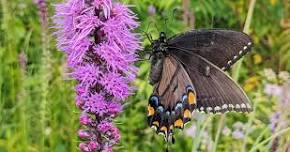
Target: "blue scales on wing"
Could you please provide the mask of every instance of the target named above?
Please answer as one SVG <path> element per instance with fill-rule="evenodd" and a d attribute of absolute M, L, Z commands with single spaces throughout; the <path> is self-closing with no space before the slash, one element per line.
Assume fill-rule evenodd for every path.
<path fill-rule="evenodd" d="M 152 95 L 149 99 L 148 109 L 148 123 L 151 127 L 155 129 L 158 134 L 163 134 L 167 142 L 173 134 L 174 128 L 178 128 L 183 129 L 185 124 L 191 120 L 191 112 L 195 109 L 196 105 L 196 92 L 192 83 L 189 76 L 184 68 L 176 59 L 171 56 L 166 56 L 163 63 L 162 75 L 159 82 L 154 85 L 154 90 Z"/>

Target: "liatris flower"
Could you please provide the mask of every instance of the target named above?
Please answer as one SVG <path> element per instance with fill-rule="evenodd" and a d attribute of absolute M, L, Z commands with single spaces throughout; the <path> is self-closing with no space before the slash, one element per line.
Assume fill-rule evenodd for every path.
<path fill-rule="evenodd" d="M 245 127 L 245 125 L 241 122 L 237 122 L 233 125 L 234 131 L 232 133 L 233 138 L 236 139 L 244 139 L 245 135 L 244 133 Z"/>
<path fill-rule="evenodd" d="M 244 139 L 245 135 L 243 132 L 244 131 L 238 130 L 234 130 L 232 133 L 233 138 L 236 139 Z"/>
<path fill-rule="evenodd" d="M 266 84 L 264 91 L 267 95 L 274 96 L 278 97 L 281 96 L 282 92 L 282 88 L 279 86 L 275 84 Z"/>
<path fill-rule="evenodd" d="M 274 133 L 277 129 L 285 128 L 285 126 L 290 123 L 287 118 L 287 114 L 289 113 L 285 113 L 289 107 L 290 105 L 290 84 L 285 81 L 287 83 L 285 83 L 281 85 L 271 84 L 267 84 L 265 88 L 265 93 L 270 96 L 274 96 L 279 100 L 277 109 L 278 108 L 276 112 L 272 114 L 271 118 L 270 119 L 271 124 L 270 125 L 271 131 Z"/>
<path fill-rule="evenodd" d="M 148 14 L 151 16 L 155 15 L 156 13 L 156 7 L 153 5 L 149 5 L 147 9 Z"/>
<path fill-rule="evenodd" d="M 231 134 L 231 129 L 226 126 L 225 126 L 222 131 L 223 135 L 228 136 Z"/>
<path fill-rule="evenodd" d="M 47 7 L 46 0 L 35 0 L 36 5 L 37 4 L 39 11 L 39 16 L 41 17 L 41 21 L 42 27 L 47 27 L 48 21 L 48 12 Z"/>
<path fill-rule="evenodd" d="M 281 113 L 279 112 L 275 112 L 277 113 L 273 113 L 270 119 L 271 124 L 270 125 L 271 131 L 274 132 L 275 132 L 276 129 L 279 122 L 279 120 Z"/>
<path fill-rule="evenodd" d="M 278 100 L 276 109 L 277 108 L 276 112 L 273 113 L 270 119 L 270 124 L 269 126 L 272 132 L 273 133 L 274 133 L 287 127 L 290 123 L 288 117 L 289 117 L 288 113 L 288 109 L 290 108 L 290 83 L 289 73 L 285 71 L 281 71 L 278 75 L 273 72 L 272 77 L 276 79 L 267 79 L 272 83 L 268 84 L 266 84 L 264 92 L 268 95 L 270 96 L 274 96 Z M 280 141 L 282 137 L 278 136 L 273 139 L 271 143 L 270 151 L 274 152 L 279 150 L 280 145 Z M 269 73 L 265 72 L 265 76 Z M 274 84 L 272 84 L 273 82 L 277 82 Z"/>
<path fill-rule="evenodd" d="M 23 73 L 26 73 L 27 69 L 27 56 L 24 51 L 21 51 L 21 52 L 18 56 L 20 68 Z"/>
<path fill-rule="evenodd" d="M 107 0 L 69 0 L 65 3 L 56 5 L 56 14 L 54 17 L 54 21 L 58 30 L 56 33 L 58 42 L 58 48 L 64 51 L 68 57 L 67 64 L 72 70 L 71 76 L 79 82 L 76 88 L 76 104 L 82 111 L 80 118 L 80 122 L 83 127 L 78 133 L 83 142 L 79 144 L 79 148 L 83 151 L 87 152 L 96 151 L 108 152 L 112 151 L 112 146 L 120 141 L 120 135 L 119 131 L 112 122 L 112 118 L 116 117 L 122 110 L 122 101 L 131 94 L 133 89 L 129 86 L 130 81 L 135 80 L 137 69 L 133 64 L 137 59 L 136 51 L 140 49 L 139 35 L 131 32 L 138 26 L 135 15 L 125 5 Z"/>
<path fill-rule="evenodd" d="M 185 130 L 185 135 L 190 137 L 195 138 L 196 136 L 196 132 L 197 130 L 196 125 L 191 125 L 190 127 Z"/>

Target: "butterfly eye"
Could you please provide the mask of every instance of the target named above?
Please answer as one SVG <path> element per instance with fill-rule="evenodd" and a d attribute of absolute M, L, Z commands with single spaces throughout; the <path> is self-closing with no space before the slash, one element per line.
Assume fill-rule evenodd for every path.
<path fill-rule="evenodd" d="M 164 40 L 165 38 L 166 40 L 166 34 L 163 32 L 161 32 L 160 35 L 160 39 Z"/>

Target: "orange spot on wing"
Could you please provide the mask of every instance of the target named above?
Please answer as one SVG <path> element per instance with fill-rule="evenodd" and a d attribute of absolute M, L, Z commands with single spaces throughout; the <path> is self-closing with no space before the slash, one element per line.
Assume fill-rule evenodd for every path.
<path fill-rule="evenodd" d="M 174 122 L 174 126 L 179 128 L 183 128 L 183 121 L 180 119 L 179 119 Z"/>
<path fill-rule="evenodd" d="M 188 95 L 188 100 L 189 104 L 196 104 L 196 97 L 194 93 L 193 92 L 189 92 Z"/>
<path fill-rule="evenodd" d="M 154 108 L 149 105 L 148 105 L 147 109 L 148 113 L 148 116 L 150 116 L 154 115 L 155 111 Z"/>
<path fill-rule="evenodd" d="M 184 113 L 183 117 L 186 118 L 191 118 L 191 112 L 187 109 L 183 111 L 185 112 Z"/>

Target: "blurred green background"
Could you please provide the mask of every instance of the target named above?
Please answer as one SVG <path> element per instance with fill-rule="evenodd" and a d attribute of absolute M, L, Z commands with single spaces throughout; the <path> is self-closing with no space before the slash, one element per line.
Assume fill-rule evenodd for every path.
<path fill-rule="evenodd" d="M 248 94 L 254 106 L 255 111 L 249 114 L 231 113 L 224 115 L 215 115 L 194 113 L 194 120 L 188 125 L 184 131 L 177 131 L 175 144 L 170 146 L 170 150 L 175 152 L 206 151 L 234 152 L 243 151 L 277 151 L 281 152 L 290 151 L 290 103 L 289 99 L 290 89 L 289 85 L 290 57 L 290 0 L 236 0 L 232 1 L 228 0 L 134 0 L 123 0 L 122 2 L 132 5 L 133 11 L 138 14 L 139 21 L 142 26 L 135 32 L 149 31 L 156 39 L 160 31 L 166 31 L 170 36 L 194 28 L 222 28 L 243 31 L 250 5 L 253 9 L 253 16 L 248 18 L 249 27 L 244 29 L 252 38 L 255 44 L 252 52 L 246 56 L 239 66 L 234 67 L 228 74 L 234 74 L 235 78 Z M 0 152 L 35 152 L 42 151 L 65 152 L 78 151 L 77 147 L 79 140 L 76 133 L 79 127 L 79 112 L 74 103 L 74 81 L 69 79 L 66 74 L 68 70 L 65 64 L 65 55 L 55 48 L 54 28 L 47 29 L 42 27 L 37 5 L 31 0 L 0 0 L 0 116 Z M 115 121 L 121 131 L 122 136 L 121 143 L 114 148 L 116 152 L 139 152 L 164 151 L 164 144 L 163 137 L 156 135 L 146 124 L 146 112 L 147 100 L 151 93 L 152 89 L 147 80 L 150 66 L 149 62 L 139 62 L 140 72 L 135 84 L 138 88 L 135 94 L 125 102 L 124 111 Z M 53 4 L 60 2 L 55 0 L 48 0 L 47 2 L 49 18 L 54 14 Z M 149 46 L 149 41 L 144 37 L 142 41 L 145 48 Z M 53 26 L 50 18 L 48 27 Z"/>

